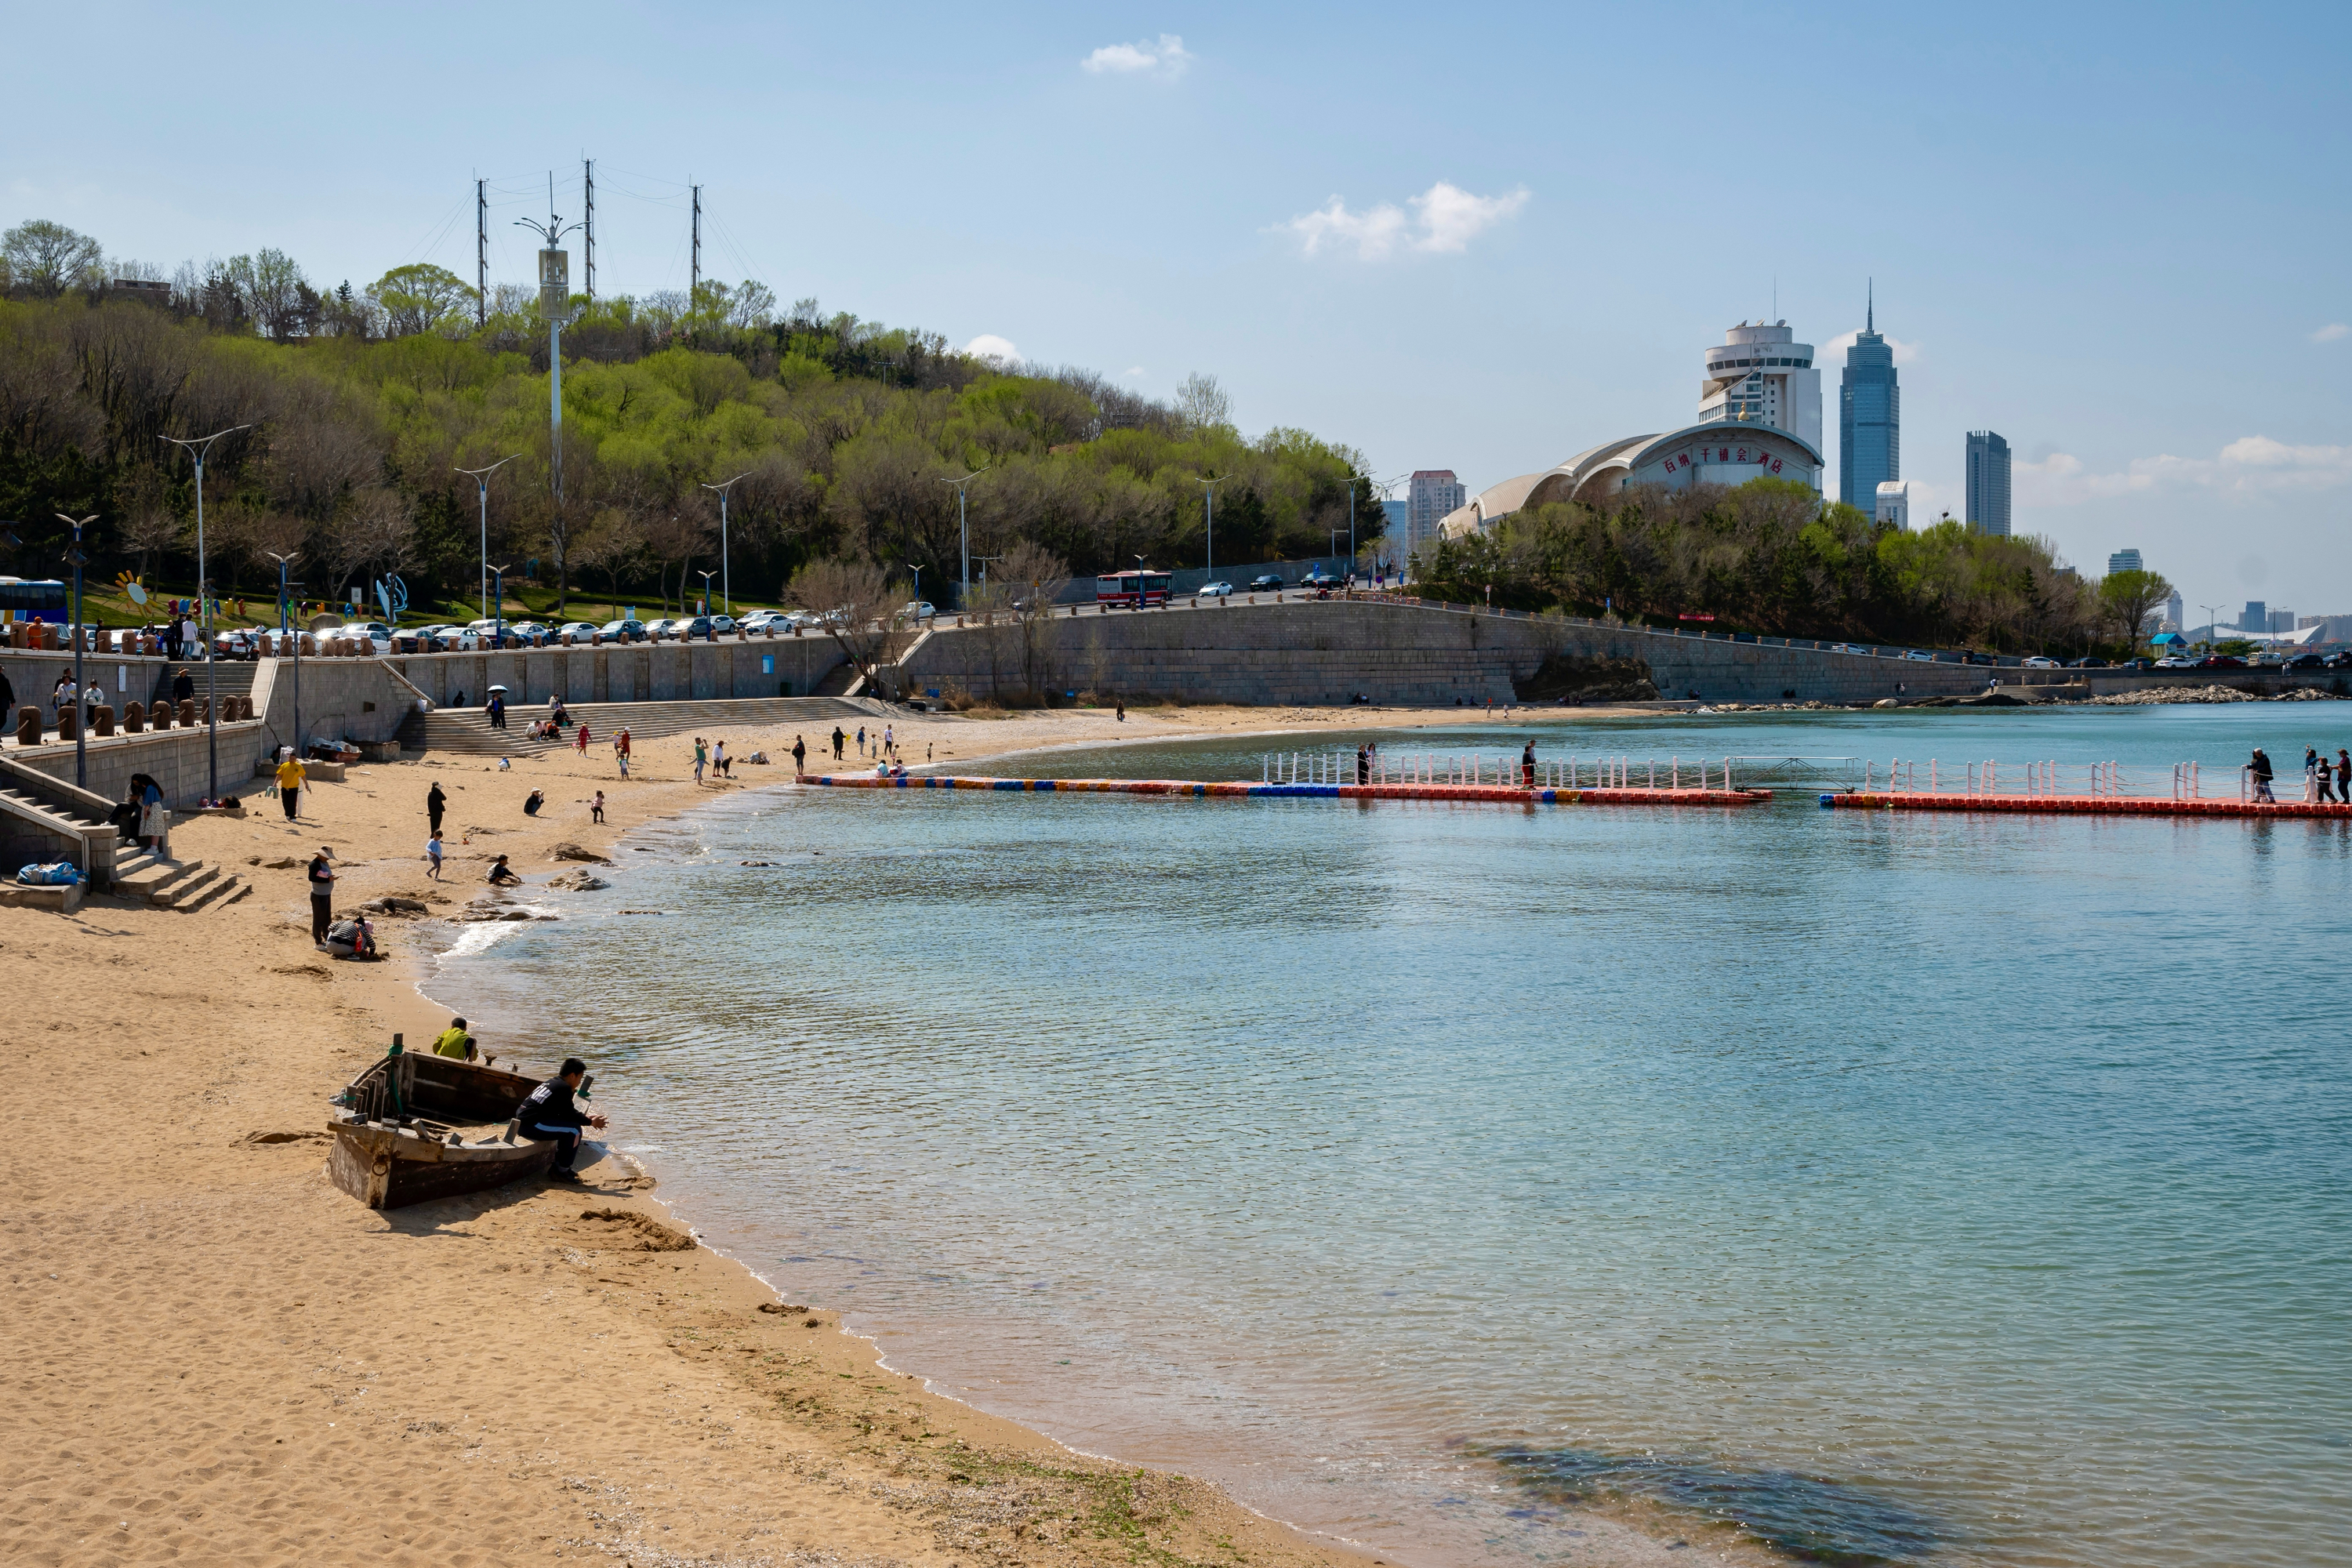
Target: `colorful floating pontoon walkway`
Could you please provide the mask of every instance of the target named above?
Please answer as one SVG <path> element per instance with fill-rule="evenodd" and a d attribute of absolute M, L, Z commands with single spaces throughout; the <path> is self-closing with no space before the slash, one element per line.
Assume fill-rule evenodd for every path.
<path fill-rule="evenodd" d="M 2352 819 L 2352 805 L 2293 801 L 2271 802 L 2225 798 L 2173 798 L 2106 795 L 2011 795 L 1857 791 L 1822 795 L 1822 805 L 1841 808 L 2019 814 L 2109 815 L 2185 817 L 2275 817 Z"/>
<path fill-rule="evenodd" d="M 1113 794 L 1233 798 L 1321 798 L 1486 803 L 1524 805 L 1752 805 L 1771 800 L 1771 792 L 1762 790 L 1646 787 L 1516 787 L 1494 784 L 1271 783 L 1059 778 L 1021 779 L 912 773 L 898 778 L 861 774 L 802 775 L 795 781 L 803 784 L 840 788 Z"/>

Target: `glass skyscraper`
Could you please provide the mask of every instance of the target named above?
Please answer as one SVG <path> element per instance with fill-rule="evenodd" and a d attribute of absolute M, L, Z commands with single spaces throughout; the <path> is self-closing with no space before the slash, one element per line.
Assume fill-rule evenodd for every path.
<path fill-rule="evenodd" d="M 2006 537 L 2011 533 L 2011 457 L 2010 446 L 1999 434 L 1988 430 L 1969 432 L 1967 438 L 1966 476 L 1966 523 L 1973 530 Z"/>
<path fill-rule="evenodd" d="M 1874 513 L 1879 483 L 1900 479 L 1900 403 L 1892 348 L 1874 331 L 1874 298 L 1866 308 L 1866 328 L 1849 349 L 1841 390 L 1840 433 L 1840 500 L 1868 513 Z"/>

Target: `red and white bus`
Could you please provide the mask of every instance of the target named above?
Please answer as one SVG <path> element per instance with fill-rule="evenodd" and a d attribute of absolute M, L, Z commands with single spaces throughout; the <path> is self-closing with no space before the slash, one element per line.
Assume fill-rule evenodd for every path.
<path fill-rule="evenodd" d="M 1097 576 L 1097 605 L 1119 605 L 1131 609 L 1167 605 L 1170 595 L 1171 574 L 1140 570 L 1130 570 Z"/>

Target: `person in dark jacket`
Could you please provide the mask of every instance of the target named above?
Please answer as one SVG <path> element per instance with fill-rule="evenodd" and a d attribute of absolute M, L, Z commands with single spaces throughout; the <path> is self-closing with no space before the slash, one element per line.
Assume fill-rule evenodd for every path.
<path fill-rule="evenodd" d="M 194 683 L 190 670 L 183 667 L 174 677 L 172 686 L 172 700 L 174 703 L 193 700 L 194 693 Z"/>
<path fill-rule="evenodd" d="M 581 1181 L 572 1168 L 583 1126 L 602 1130 L 608 1124 L 603 1115 L 581 1112 L 572 1102 L 574 1094 L 583 1085 L 586 1065 L 577 1058 L 565 1058 L 558 1075 L 538 1085 L 525 1100 L 518 1114 L 518 1135 L 530 1141 L 554 1142 L 557 1152 L 547 1173 L 550 1180 L 570 1183 Z"/>
<path fill-rule="evenodd" d="M 2253 787 L 2252 799 L 2258 802 L 2274 802 L 2275 797 L 2273 792 L 2273 767 L 2263 748 L 2254 748 L 2249 766 Z"/>
<path fill-rule="evenodd" d="M 426 799 L 430 831 L 435 837 L 439 836 L 446 805 L 446 797 L 437 780 L 430 787 Z"/>

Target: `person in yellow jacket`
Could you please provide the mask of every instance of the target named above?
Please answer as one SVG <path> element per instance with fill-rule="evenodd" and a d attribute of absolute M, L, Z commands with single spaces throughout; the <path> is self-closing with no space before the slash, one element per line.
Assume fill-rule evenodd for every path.
<path fill-rule="evenodd" d="M 277 769 L 275 774 L 286 819 L 290 822 L 297 818 L 299 795 L 307 777 L 307 771 L 299 760 L 289 751 Z"/>
<path fill-rule="evenodd" d="M 471 1060 L 477 1058 L 478 1049 L 475 1041 L 468 1032 L 467 1020 L 462 1016 L 454 1016 L 450 1026 L 440 1034 L 431 1047 L 436 1055 Z"/>

